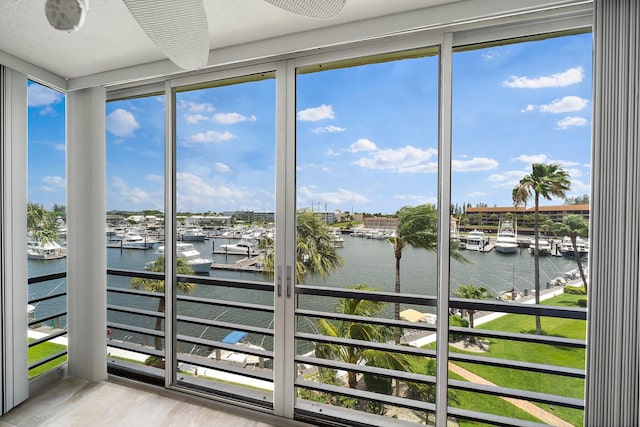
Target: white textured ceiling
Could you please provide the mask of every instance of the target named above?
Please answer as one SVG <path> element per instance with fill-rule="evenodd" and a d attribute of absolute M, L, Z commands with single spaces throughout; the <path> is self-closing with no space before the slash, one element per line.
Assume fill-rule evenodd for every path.
<path fill-rule="evenodd" d="M 44 12 L 44 0 L 0 0 L 0 50 L 53 73 L 64 78 L 70 79 L 165 60 L 164 56 L 140 28 L 120 0 L 89 0 L 89 8 L 84 25 L 79 31 L 70 34 L 55 30 L 48 25 Z M 214 50 L 362 20 L 420 9 L 444 3 L 451 3 L 456 0 L 349 0 L 340 14 L 332 20 L 318 20 L 296 15 L 279 9 L 262 0 L 204 0 L 209 28 L 210 49 Z M 180 7 L 180 0 L 175 0 L 176 7 Z"/>

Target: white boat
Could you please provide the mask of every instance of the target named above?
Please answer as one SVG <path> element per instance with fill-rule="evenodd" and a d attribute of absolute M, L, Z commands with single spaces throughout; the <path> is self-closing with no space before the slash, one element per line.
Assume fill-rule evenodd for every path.
<path fill-rule="evenodd" d="M 127 233 L 121 241 L 121 245 L 123 248 L 138 249 L 149 249 L 153 248 L 158 241 L 154 239 L 148 237 L 144 237 L 138 234 L 131 233 Z"/>
<path fill-rule="evenodd" d="M 575 258 L 575 255 L 572 242 L 570 237 L 565 236 L 562 241 L 560 247 L 560 251 L 561 255 L 567 257 L 571 258 Z M 585 258 L 588 256 L 589 250 L 587 245 L 583 239 L 579 237 L 576 237 L 576 246 L 578 253 L 581 258 Z"/>
<path fill-rule="evenodd" d="M 511 220 L 501 220 L 500 223 L 495 243 L 495 247 L 496 251 L 503 253 L 516 253 L 518 250 L 517 236 L 517 232 Z"/>
<path fill-rule="evenodd" d="M 544 256 L 551 254 L 551 242 L 542 235 L 538 235 L 538 254 Z M 529 241 L 529 246 L 528 251 L 530 254 L 534 254 L 535 238 L 532 237 Z"/>
<path fill-rule="evenodd" d="M 242 348 L 261 351 L 265 351 L 264 348 L 246 341 L 247 332 L 233 331 L 224 337 L 221 342 L 227 344 L 231 344 L 238 347 L 239 351 L 232 351 L 224 349 L 217 349 L 210 354 L 209 358 L 219 361 L 227 362 L 244 367 L 248 365 L 255 366 L 260 366 L 264 364 L 264 358 L 260 356 L 251 354 L 243 353 Z"/>
<path fill-rule="evenodd" d="M 201 227 L 187 227 L 179 230 L 178 240 L 185 241 L 195 241 L 200 242 L 204 241 L 206 237 L 206 234 Z"/>
<path fill-rule="evenodd" d="M 47 260 L 58 259 L 66 257 L 66 249 L 61 246 L 56 242 L 52 241 L 44 243 L 37 241 L 28 241 L 27 244 L 27 255 L 28 259 L 41 260 Z"/>
<path fill-rule="evenodd" d="M 475 229 L 468 233 L 465 246 L 466 250 L 480 251 L 483 250 L 487 242 L 483 232 Z"/>
<path fill-rule="evenodd" d="M 178 242 L 176 245 L 176 256 L 180 258 L 184 258 L 193 271 L 200 274 L 209 273 L 213 262 L 213 260 L 208 258 L 202 258 L 200 252 L 196 250 L 192 243 L 186 243 Z M 161 256 L 165 256 L 165 245 L 159 247 L 155 254 Z"/>
<path fill-rule="evenodd" d="M 334 247 L 338 248 L 342 248 L 344 245 L 344 239 L 341 234 L 339 230 L 334 230 L 332 233 L 332 237 L 331 237 Z"/>
<path fill-rule="evenodd" d="M 225 253 L 232 254 L 240 254 L 250 256 L 258 255 L 259 253 L 258 249 L 256 244 L 250 241 L 242 239 L 236 243 L 232 244 L 225 244 L 221 245 L 221 251 Z"/>

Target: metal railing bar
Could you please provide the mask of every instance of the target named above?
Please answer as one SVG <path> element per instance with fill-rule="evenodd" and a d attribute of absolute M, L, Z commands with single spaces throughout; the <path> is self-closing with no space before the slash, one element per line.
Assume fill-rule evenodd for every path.
<path fill-rule="evenodd" d="M 164 331 L 159 331 L 154 329 L 150 329 L 146 328 L 129 325 L 111 322 L 107 323 L 108 328 L 130 332 L 138 333 L 144 335 L 156 336 L 159 337 L 164 338 Z"/>
<path fill-rule="evenodd" d="M 450 327 L 448 332 L 463 335 L 479 337 L 489 337 L 499 339 L 503 339 L 511 341 L 527 342 L 541 344 L 577 348 L 586 348 L 586 341 L 583 340 L 552 336 L 532 334 L 516 332 L 507 332 L 473 328 L 474 329 L 463 327 Z"/>
<path fill-rule="evenodd" d="M 350 289 L 325 287 L 304 285 L 296 285 L 295 290 L 296 294 L 303 295 L 323 296 L 339 298 L 349 298 L 375 301 L 394 302 L 416 305 L 430 306 L 435 307 L 437 304 L 437 298 L 434 296 L 427 296 L 415 294 L 401 294 L 392 292 L 370 291 L 365 291 Z"/>
<path fill-rule="evenodd" d="M 336 320 L 370 324 L 403 328 L 408 329 L 415 329 L 436 332 L 436 326 L 418 322 L 412 322 L 400 320 L 369 317 L 336 313 L 297 309 L 296 311 L 296 315 L 310 317 Z"/>
<path fill-rule="evenodd" d="M 586 379 L 586 374 L 584 369 L 580 369 L 551 365 L 530 362 L 516 361 L 508 359 L 503 359 L 479 356 L 460 353 L 450 353 L 448 359 L 449 361 L 470 363 L 489 366 L 530 371 L 540 373 L 556 375 L 581 379 Z"/>
<path fill-rule="evenodd" d="M 40 302 L 49 300 L 62 297 L 66 297 L 67 294 L 66 291 L 62 292 L 61 292 L 40 297 L 35 298 L 28 301 L 28 304 L 35 304 Z"/>
<path fill-rule="evenodd" d="M 35 319 L 29 322 L 28 325 L 30 327 L 34 325 L 37 325 L 53 319 L 60 318 L 67 315 L 67 311 L 62 311 L 64 312 L 60 312 L 49 315 L 41 318 Z"/>
<path fill-rule="evenodd" d="M 236 323 L 225 322 L 212 320 L 195 318 L 186 316 L 179 315 L 176 319 L 180 322 L 188 323 L 203 326 L 209 326 L 232 330 L 236 330 L 250 333 L 254 333 L 262 335 L 273 336 L 274 334 L 273 330 L 267 328 L 236 324 Z"/>
<path fill-rule="evenodd" d="M 357 347 L 382 351 L 426 357 L 435 358 L 436 354 L 435 350 L 430 350 L 404 345 L 399 345 L 384 343 L 366 341 L 344 338 L 332 337 L 321 335 L 297 332 L 294 337 L 297 339 L 334 345 L 339 345 L 353 347 Z"/>
<path fill-rule="evenodd" d="M 473 310 L 477 312 L 483 311 L 516 314 L 536 315 L 550 317 L 583 320 L 587 320 L 587 309 L 575 308 L 558 307 L 543 305 L 527 304 L 511 302 L 480 300 L 475 300 L 460 298 L 450 298 L 450 308 L 456 308 L 468 310 Z"/>
<path fill-rule="evenodd" d="M 49 362 L 64 356 L 67 355 L 67 350 L 64 350 L 47 357 L 43 359 L 41 359 L 31 364 L 29 364 L 29 368 L 27 369 L 31 370 L 38 367 L 43 365 Z"/>
<path fill-rule="evenodd" d="M 274 355 L 272 351 L 256 349 L 223 343 L 219 341 L 214 341 L 182 335 L 178 335 L 177 340 L 181 342 L 203 346 L 212 348 L 212 352 L 218 349 L 228 350 L 234 352 L 253 355 L 267 359 L 273 359 Z"/>
<path fill-rule="evenodd" d="M 164 313 L 156 311 L 146 310 L 129 307 L 107 304 L 107 311 L 112 311 L 133 314 L 149 317 L 160 318 L 164 318 Z"/>
<path fill-rule="evenodd" d="M 140 296 L 144 297 L 165 298 L 163 293 L 140 290 L 135 289 L 131 288 L 125 288 L 107 287 L 107 293 L 115 293 L 120 294 Z"/>
<path fill-rule="evenodd" d="M 555 405 L 576 409 L 583 410 L 585 405 L 584 400 L 562 396 L 524 390 L 509 388 L 498 386 L 491 386 L 463 381 L 450 379 L 448 383 L 449 388 L 479 393 L 496 396 L 515 398 L 527 401 L 533 401 L 544 404 Z"/>
<path fill-rule="evenodd" d="M 548 427 L 548 424 L 534 422 L 485 413 L 458 408 L 448 407 L 447 414 L 456 418 L 482 422 L 502 427 Z"/>
<path fill-rule="evenodd" d="M 29 285 L 43 282 L 48 281 L 55 280 L 63 278 L 66 278 L 67 274 L 66 270 L 63 272 L 53 273 L 51 274 L 41 275 L 30 277 L 28 277 L 27 282 Z"/>
<path fill-rule="evenodd" d="M 207 285 L 212 285 L 224 287 L 255 290 L 269 292 L 273 292 L 274 288 L 273 283 L 256 281 L 241 281 L 229 279 L 213 278 L 209 277 L 185 275 L 177 275 L 178 281 Z M 136 278 L 135 277 L 159 280 L 164 280 L 164 273 L 160 272 L 152 272 L 136 270 L 116 269 L 107 269 L 107 275 Z"/>
<path fill-rule="evenodd" d="M 435 384 L 436 380 L 435 376 L 426 375 L 415 373 L 371 366 L 353 364 L 340 361 L 306 356 L 297 356 L 295 359 L 296 362 L 310 365 L 323 367 L 340 370 L 357 372 L 392 378 L 413 382 L 417 382 L 427 384 Z"/>
<path fill-rule="evenodd" d="M 164 357 L 164 351 L 156 349 L 153 347 L 145 346 L 125 341 L 121 341 L 116 339 L 112 339 L 107 342 L 107 347 L 115 348 L 129 351 L 134 352 L 139 354 L 143 354 L 151 356 L 160 357 L 160 358 Z M 111 355 L 107 357 L 115 358 Z"/>
<path fill-rule="evenodd" d="M 273 313 L 274 309 L 273 306 L 264 305 L 222 300 L 211 299 L 200 297 L 196 297 L 179 295 L 177 299 L 182 302 L 188 302 L 209 305 L 234 308 L 244 309 L 254 311 Z"/>
<path fill-rule="evenodd" d="M 200 367 L 216 370 L 222 372 L 236 374 L 241 376 L 265 381 L 273 383 L 273 378 L 269 373 L 256 369 L 248 369 L 244 367 L 232 365 L 223 361 L 219 362 L 215 361 L 215 359 L 205 359 L 178 353 L 177 361 Z"/>
<path fill-rule="evenodd" d="M 45 342 L 47 342 L 51 341 L 56 338 L 67 335 L 67 330 L 63 330 L 58 332 L 50 334 L 38 339 L 29 342 L 28 345 L 29 348 L 36 346 Z"/>
<path fill-rule="evenodd" d="M 384 394 L 380 394 L 358 389 L 354 389 L 321 383 L 311 381 L 296 379 L 295 386 L 327 393 L 335 394 L 374 401 L 390 405 L 422 411 L 435 412 L 435 404 L 422 401 L 403 398 Z"/>

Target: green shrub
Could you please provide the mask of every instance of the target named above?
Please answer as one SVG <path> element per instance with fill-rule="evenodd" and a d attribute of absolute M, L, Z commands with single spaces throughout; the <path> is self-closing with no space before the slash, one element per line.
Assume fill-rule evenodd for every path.
<path fill-rule="evenodd" d="M 392 378 L 388 377 L 381 376 L 369 374 L 364 374 L 363 378 L 368 390 L 373 392 L 390 395 L 392 392 Z"/>
<path fill-rule="evenodd" d="M 585 287 L 565 286 L 564 289 L 564 293 L 568 294 L 579 295 L 586 295 L 586 291 Z"/>
<path fill-rule="evenodd" d="M 459 316 L 451 315 L 449 318 L 449 325 L 457 327 L 469 327 L 469 321 Z M 449 335 L 450 342 L 458 341 L 465 338 L 465 334 L 451 333 Z"/>
<path fill-rule="evenodd" d="M 579 307 L 583 307 L 586 308 L 587 306 L 587 299 L 578 299 L 578 301 L 577 302 Z"/>

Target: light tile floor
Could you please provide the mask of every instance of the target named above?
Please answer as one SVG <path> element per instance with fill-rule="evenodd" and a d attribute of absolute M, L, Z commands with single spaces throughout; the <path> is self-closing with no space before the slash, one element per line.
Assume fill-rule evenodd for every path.
<path fill-rule="evenodd" d="M 41 393 L 32 397 L 0 418 L 0 427 L 29 427 L 40 426 L 83 427 L 87 426 L 96 427 L 129 427 L 217 426 L 256 427 L 303 426 L 307 425 L 253 411 L 189 396 L 152 387 L 118 380 L 103 381 L 94 383 L 72 378 L 65 378 Z"/>

